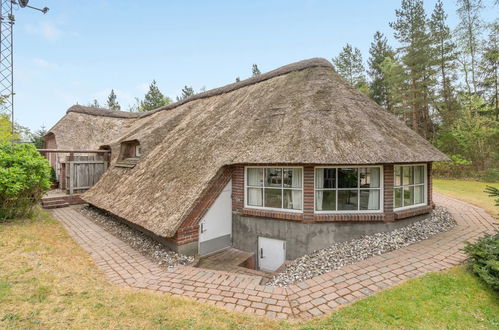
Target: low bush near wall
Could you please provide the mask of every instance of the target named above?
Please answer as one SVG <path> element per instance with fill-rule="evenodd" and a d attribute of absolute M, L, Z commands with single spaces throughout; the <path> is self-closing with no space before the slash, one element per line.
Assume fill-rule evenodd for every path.
<path fill-rule="evenodd" d="M 468 243 L 464 249 L 464 251 L 470 256 L 469 261 L 472 271 L 481 279 L 495 290 L 499 292 L 499 231 L 494 235 L 488 235 L 479 239 L 476 243 Z"/>
<path fill-rule="evenodd" d="M 9 143 L 0 143 L 0 220 L 3 220 L 16 217 L 26 217 L 31 215 L 34 206 L 39 202 L 43 195 L 50 187 L 51 169 L 48 161 L 37 152 L 34 146 L 26 144 L 13 145 Z"/>

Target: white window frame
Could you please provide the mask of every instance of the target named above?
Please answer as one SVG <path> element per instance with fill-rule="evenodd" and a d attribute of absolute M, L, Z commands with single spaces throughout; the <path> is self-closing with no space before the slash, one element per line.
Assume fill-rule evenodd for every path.
<path fill-rule="evenodd" d="M 138 145 L 136 145 L 135 148 L 135 157 L 141 157 L 141 148 L 140 144 Z"/>
<path fill-rule="evenodd" d="M 330 166 L 318 166 L 314 167 L 314 213 L 317 214 L 361 214 L 384 213 L 384 180 L 383 165 L 361 165 L 357 166 L 339 165 L 332 165 Z M 317 189 L 315 179 L 316 181 L 316 170 L 321 168 L 336 169 L 335 176 L 336 174 L 335 181 L 338 186 L 338 169 L 345 168 L 380 168 L 380 188 L 361 188 L 358 180 L 358 188 L 351 188 Z M 335 204 L 337 208 L 338 204 L 338 191 L 345 190 L 357 190 L 359 193 L 359 201 L 360 199 L 360 190 L 370 190 L 372 189 L 379 189 L 380 193 L 379 202 L 380 206 L 380 210 L 316 210 L 316 191 L 319 190 L 323 191 L 326 190 L 336 191 L 336 199 Z M 360 209 L 360 201 L 358 206 Z"/>
<path fill-rule="evenodd" d="M 244 207 L 250 209 L 255 209 L 273 211 L 283 212 L 290 213 L 303 213 L 304 203 L 304 166 L 245 166 L 244 171 Z M 283 196 L 282 196 L 284 190 L 301 190 L 302 194 L 302 206 L 301 210 L 278 208 L 264 207 L 249 205 L 247 203 L 247 195 L 248 189 L 247 180 L 248 174 L 247 176 L 248 169 L 253 168 L 260 168 L 264 169 L 269 168 L 282 168 L 280 169 L 289 168 L 297 168 L 302 170 L 302 177 L 301 188 L 287 188 L 281 187 L 282 194 L 281 193 L 281 197 L 283 201 Z M 261 187 L 250 186 L 248 187 L 262 188 L 262 201 L 265 197 L 265 170 L 263 170 L 263 179 Z M 266 187 L 272 189 L 280 189 L 277 187 Z"/>
<path fill-rule="evenodd" d="M 400 211 L 418 207 L 424 206 L 428 204 L 428 185 L 427 164 L 425 163 L 419 163 L 415 164 L 394 164 L 393 169 L 393 201 L 394 211 Z M 415 184 L 415 183 L 408 185 L 396 186 L 396 176 L 395 167 L 398 166 L 423 166 L 424 170 L 423 177 L 423 181 L 424 186 L 423 191 L 423 202 L 421 203 L 408 206 L 404 206 L 395 208 L 395 188 L 402 188 L 402 194 L 401 198 L 403 203 L 404 198 L 403 197 L 403 187 L 412 187 L 419 186 L 422 184 Z M 403 171 L 402 173 L 402 179 L 403 177 Z"/>

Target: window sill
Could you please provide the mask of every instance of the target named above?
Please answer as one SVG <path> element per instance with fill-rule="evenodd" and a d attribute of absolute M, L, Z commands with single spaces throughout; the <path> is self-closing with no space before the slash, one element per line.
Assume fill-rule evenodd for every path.
<path fill-rule="evenodd" d="M 255 216 L 259 217 L 270 218 L 280 220 L 286 220 L 303 221 L 303 214 L 300 210 L 299 212 L 295 211 L 288 212 L 284 211 L 268 210 L 253 208 L 244 208 L 241 212 L 242 215 Z"/>
<path fill-rule="evenodd" d="M 419 206 L 415 206 L 410 208 L 400 209 L 394 211 L 395 216 L 395 220 L 399 220 L 424 214 L 429 213 L 431 212 L 433 208 L 432 205 L 421 205 Z"/>

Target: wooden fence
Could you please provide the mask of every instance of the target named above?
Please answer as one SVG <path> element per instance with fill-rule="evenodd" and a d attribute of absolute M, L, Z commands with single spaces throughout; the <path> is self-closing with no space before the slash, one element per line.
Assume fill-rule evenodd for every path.
<path fill-rule="evenodd" d="M 66 161 L 62 163 L 61 175 L 64 179 L 64 182 L 61 182 L 61 186 L 70 194 L 83 192 L 93 186 L 107 169 L 109 163 L 106 158 L 100 155 L 96 155 L 94 156 L 70 156 L 66 157 Z"/>

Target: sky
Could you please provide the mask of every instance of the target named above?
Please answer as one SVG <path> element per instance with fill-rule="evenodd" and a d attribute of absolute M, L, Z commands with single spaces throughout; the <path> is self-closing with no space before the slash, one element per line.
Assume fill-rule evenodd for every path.
<path fill-rule="evenodd" d="M 42 125 L 49 128 L 59 120 L 70 106 L 77 103 L 85 105 L 96 99 L 101 105 L 105 104 L 108 95 L 113 88 L 124 111 L 134 103 L 134 97 L 143 98 L 152 80 L 156 80 L 161 91 L 172 99 L 179 95 L 184 85 L 192 86 L 197 93 L 202 87 L 208 90 L 234 82 L 236 77 L 243 79 L 251 76 L 251 64 L 257 64 L 262 73 L 293 62 L 314 57 L 322 57 L 330 60 L 338 54 L 347 42 L 361 50 L 366 62 L 373 35 L 378 30 L 387 36 L 392 46 L 398 46 L 388 23 L 395 20 L 395 10 L 400 7 L 401 0 L 359 0 L 353 1 L 279 0 L 145 1 L 117 0 L 30 0 L 29 4 L 36 7 L 49 7 L 50 11 L 46 14 L 26 8 L 16 8 L 14 12 L 16 19 L 14 30 L 14 79 L 16 122 L 33 130 L 39 129 Z M 443 1 L 448 15 L 448 24 L 454 28 L 457 23 L 455 1 Z M 487 7 L 483 14 L 485 20 L 491 21 L 498 16 L 497 8 L 492 7 L 493 0 L 485 0 Z M 425 0 L 426 13 L 430 15 L 436 1 Z"/>

